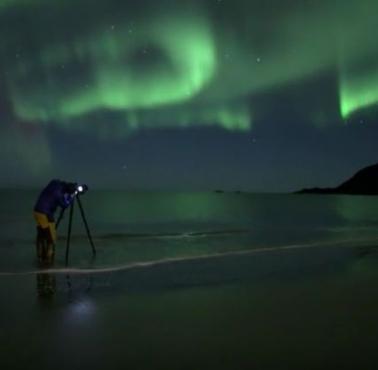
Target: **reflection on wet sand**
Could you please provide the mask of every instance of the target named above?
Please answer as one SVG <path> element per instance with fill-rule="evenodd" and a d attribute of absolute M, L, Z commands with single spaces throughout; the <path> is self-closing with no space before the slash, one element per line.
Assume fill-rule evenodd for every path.
<path fill-rule="evenodd" d="M 52 298 L 54 295 L 56 291 L 56 278 L 54 274 L 43 273 L 39 273 L 38 275 L 37 273 L 37 289 L 38 297 L 41 298 Z"/>

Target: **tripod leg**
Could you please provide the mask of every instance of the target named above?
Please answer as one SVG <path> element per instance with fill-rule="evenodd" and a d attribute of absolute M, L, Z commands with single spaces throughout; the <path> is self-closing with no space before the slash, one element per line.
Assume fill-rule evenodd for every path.
<path fill-rule="evenodd" d="M 70 209 L 69 221 L 67 238 L 66 251 L 65 261 L 66 267 L 68 264 L 69 251 L 70 243 L 71 231 L 72 227 L 72 223 L 74 207 L 74 200 L 71 204 Z"/>
<path fill-rule="evenodd" d="M 79 207 L 81 213 L 82 219 L 84 223 L 89 240 L 92 248 L 93 255 L 96 255 L 96 250 L 91 236 L 89 228 L 84 212 L 81 201 L 78 195 L 76 197 Z"/>

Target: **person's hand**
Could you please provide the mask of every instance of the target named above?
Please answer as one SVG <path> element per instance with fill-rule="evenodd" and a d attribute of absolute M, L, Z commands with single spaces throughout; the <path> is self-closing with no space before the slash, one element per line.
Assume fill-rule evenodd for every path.
<path fill-rule="evenodd" d="M 73 194 L 66 193 L 63 195 L 64 201 L 64 208 L 66 208 L 71 204 L 73 200 L 75 195 Z"/>

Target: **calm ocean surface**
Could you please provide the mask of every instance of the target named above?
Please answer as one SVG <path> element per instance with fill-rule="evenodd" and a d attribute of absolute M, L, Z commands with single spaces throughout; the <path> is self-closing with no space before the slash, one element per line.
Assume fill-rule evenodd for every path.
<path fill-rule="evenodd" d="M 266 195 L 226 193 L 135 193 L 90 191 L 81 198 L 97 250 L 97 257 L 93 261 L 90 247 L 78 209 L 75 210 L 69 269 L 64 266 L 68 213 L 60 227 L 55 266 L 51 271 L 41 271 L 36 265 L 34 248 L 35 228 L 32 211 L 37 191 L 1 191 L 0 230 L 0 368 L 73 369 L 90 367 L 94 369 L 191 369 L 195 368 L 218 369 L 324 369 L 329 367 L 369 369 L 378 358 L 375 347 L 378 336 L 378 292 L 378 197 L 294 195 Z M 53 279 L 55 293 L 49 298 L 38 296 L 38 280 L 41 276 Z"/>
<path fill-rule="evenodd" d="M 207 193 L 135 193 L 90 191 L 81 198 L 93 238 L 99 252 L 99 257 L 95 262 L 95 266 L 111 266 L 120 265 L 130 262 L 158 260 L 165 258 L 183 257 L 277 246 L 286 246 L 294 244 L 356 242 L 373 240 L 378 237 L 378 197 L 341 196 L 284 195 L 225 194 Z M 0 211 L 0 245 L 3 257 L 0 263 L 1 270 L 29 269 L 34 260 L 35 227 L 32 210 L 38 192 L 26 191 L 8 191 L 0 193 L 2 207 Z M 71 265 L 82 267 L 87 266 L 91 252 L 84 226 L 77 206 L 74 215 L 71 249 Z M 57 248 L 57 267 L 64 262 L 65 241 L 69 212 L 67 212 L 58 232 L 60 238 Z"/>

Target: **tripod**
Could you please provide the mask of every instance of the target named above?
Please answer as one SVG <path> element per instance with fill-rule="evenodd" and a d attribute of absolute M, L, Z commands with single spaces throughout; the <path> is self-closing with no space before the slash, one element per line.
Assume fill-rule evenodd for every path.
<path fill-rule="evenodd" d="M 91 235 L 82 204 L 80 198 L 79 194 L 77 194 L 73 199 L 69 207 L 70 207 L 70 211 L 68 229 L 66 246 L 65 263 L 66 267 L 68 264 L 69 252 L 70 246 L 70 242 L 72 226 L 72 222 L 74 211 L 75 200 L 77 200 L 77 202 L 79 206 L 81 217 L 86 229 L 87 235 L 92 248 L 93 258 L 96 254 L 96 251 Z M 57 221 L 57 229 L 62 219 L 65 209 L 62 209 L 62 210 Z"/>

